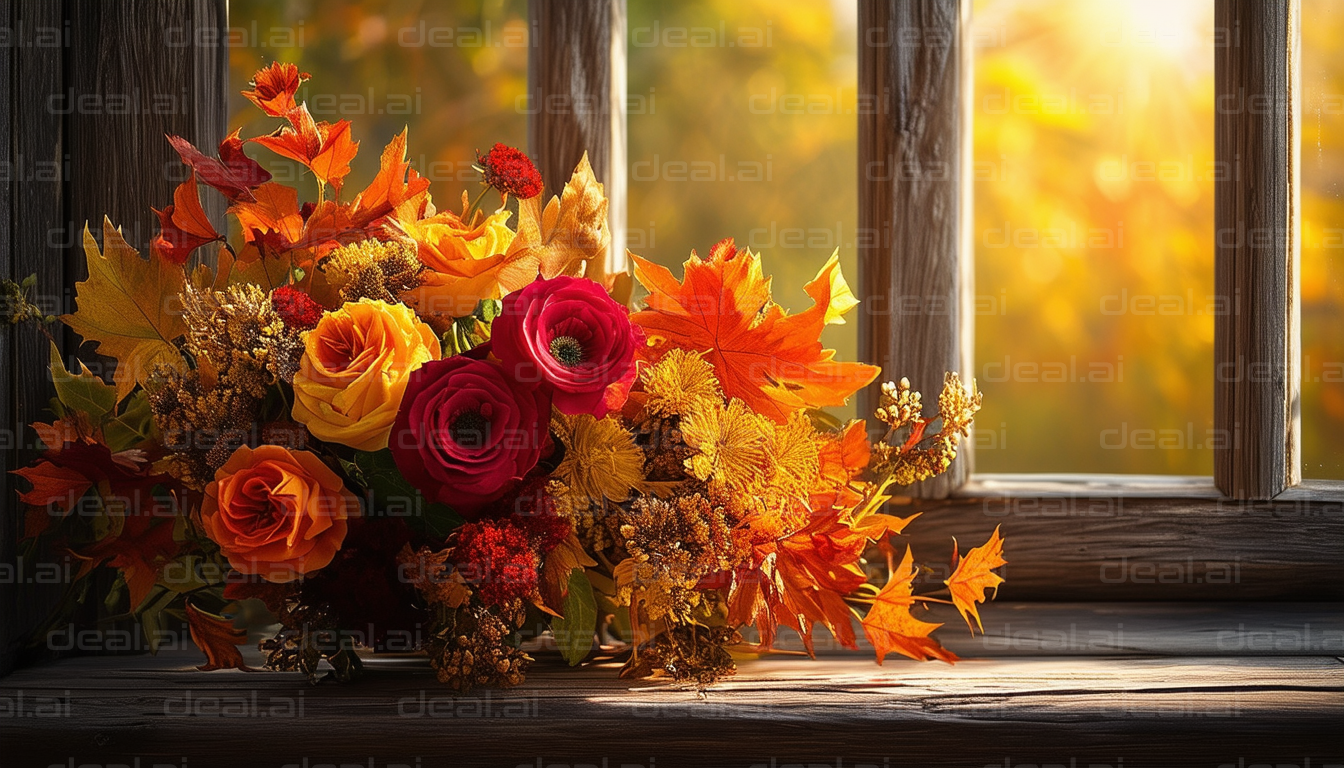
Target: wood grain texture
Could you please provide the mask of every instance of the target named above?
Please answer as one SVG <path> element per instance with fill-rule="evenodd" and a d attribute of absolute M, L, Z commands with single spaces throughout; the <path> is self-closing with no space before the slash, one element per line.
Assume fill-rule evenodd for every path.
<path fill-rule="evenodd" d="M 859 239 L 860 357 L 883 368 L 883 379 L 907 378 L 932 403 L 941 389 L 945 371 L 957 371 L 969 382 L 973 360 L 973 271 L 970 232 L 970 47 L 968 39 L 970 0 L 874 0 L 859 3 L 858 75 Z M 973 467 L 968 445 L 946 474 L 915 487 L 915 496 L 942 498 L 963 483 Z M 878 392 L 876 383 L 860 401 L 860 412 L 869 412 Z"/>
<path fill-rule="evenodd" d="M 11 369 L 0 372 L 0 415 L 6 421 L 0 428 L 6 443 L 0 447 L 0 500 L 0 558 L 0 563 L 16 563 L 19 531 L 13 515 L 4 513 L 11 507 L 14 492 L 9 471 L 14 469 L 12 456 L 14 404 Z M 0 581 L 0 676 L 7 675 L 13 666 L 18 623 L 17 611 L 18 585 L 12 580 Z M 12 143 L 12 98 L 13 46 L 0 51 L 0 152 L 13 168 Z M 10 173 L 0 182 L 0 216 L 5 217 L 0 224 L 0 279 L 12 279 L 12 209 L 14 174 Z M 0 324 L 0 361 L 10 362 L 15 331 L 9 324 Z M 0 5 L 0 28 L 14 29 L 15 13 L 14 3 Z"/>
<path fill-rule="evenodd" d="M 226 0 L 149 0 L 76 0 L 64 3 L 25 0 L 3 5 L 18 43 L 3 49 L 4 149 L 13 170 L 4 195 L 5 231 L 1 238 L 5 277 L 38 276 L 38 303 L 47 313 L 57 315 L 74 310 L 73 285 L 87 276 L 80 236 L 87 221 L 101 238 L 101 219 L 108 214 L 134 246 L 144 252 L 158 225 L 150 206 L 163 208 L 185 174 L 163 134 L 181 134 L 209 152 L 225 134 L 227 89 Z M 53 392 L 48 372 L 49 350 L 46 338 L 31 327 L 4 330 L 2 403 L 10 439 L 5 449 L 0 556 L 7 565 L 15 563 L 15 541 L 22 518 L 8 472 L 31 461 L 37 451 L 36 437 L 26 425 L 44 417 Z M 17 644 L 46 616 L 62 592 L 60 585 L 22 584 L 4 587 L 0 643 L 0 674 L 13 662 Z M 223 222 L 223 199 L 208 191 L 202 199 L 220 227 Z M 78 341 L 71 334 L 62 339 L 67 355 L 75 351 Z M 90 601 L 87 618 L 95 617 L 99 603 Z M 107 375 L 111 370 L 95 361 L 92 367 Z"/>
<path fill-rule="evenodd" d="M 69 149 L 72 166 L 79 169 L 79 179 L 70 189 L 69 216 L 72 227 L 81 231 L 85 222 L 98 231 L 105 215 L 120 227 L 128 243 L 144 254 L 159 227 L 153 210 L 171 203 L 173 190 L 188 174 L 164 135 L 181 135 L 210 155 L 223 137 L 227 121 L 227 44 L 201 45 L 216 39 L 202 34 L 203 30 L 226 28 L 226 4 L 223 0 L 159 1 L 117 0 L 100 2 L 77 2 L 70 5 L 72 44 L 67 90 L 77 99 L 86 93 L 101 97 L 106 104 L 123 97 L 132 105 L 128 112 L 106 108 L 74 111 L 68 118 L 70 125 Z M 212 190 L 204 189 L 200 195 L 221 228 L 223 224 L 224 199 Z M 72 271 L 82 277 L 84 258 L 77 239 L 70 251 Z"/>
<path fill-rule="evenodd" d="M 1298 0 L 1230 0 L 1216 4 L 1215 25 L 1226 38 L 1215 49 L 1216 94 L 1215 153 L 1221 172 L 1215 184 L 1215 288 L 1222 310 L 1215 319 L 1215 365 L 1214 420 L 1223 444 L 1215 449 L 1215 479 L 1220 490 L 1235 498 L 1270 498 L 1300 481 L 1299 430 L 1300 391 L 1298 178 L 1300 7 Z"/>
<path fill-rule="evenodd" d="M 972 634 L 953 608 L 935 605 L 921 620 L 946 623 L 936 636 L 945 647 L 965 659 L 1052 656 L 1080 656 L 1093 657 L 1149 655 L 1162 656 L 1315 656 L 1344 653 L 1344 603 L 1150 602 L 1086 602 L 1082 603 L 1016 602 L 995 600 L 982 607 L 983 633 Z M 826 632 L 820 632 L 815 646 L 819 655 L 853 656 L 855 652 L 840 648 Z M 803 651 L 798 635 L 786 631 L 777 647 L 782 650 Z M 858 656 L 871 657 L 873 650 L 860 635 Z"/>
<path fill-rule="evenodd" d="M 1344 600 L 1344 562 L 1338 554 L 1344 546 L 1344 502 L 1317 498 L 1265 501 L 1195 498 L 1128 497 L 1084 492 L 1072 495 L 1004 496 L 917 502 L 891 510 L 896 514 L 923 513 L 898 543 L 910 542 L 917 560 L 930 566 L 925 581 L 938 586 L 946 577 L 954 536 L 963 549 L 983 543 L 997 526 L 1006 538 L 1003 599 L 1040 601 L 1213 600 Z"/>
<path fill-rule="evenodd" d="M 62 5 L 41 0 L 24 0 L 9 4 L 20 43 L 3 51 L 10 59 L 10 98 L 7 103 L 10 140 L 5 147 L 16 171 L 8 211 L 10 276 L 17 281 L 34 274 L 38 277 L 33 299 L 48 313 L 64 312 L 68 284 L 63 261 L 63 239 L 66 235 L 64 205 L 73 174 L 68 155 L 63 117 L 53 108 L 49 98 L 61 91 L 64 81 Z M 4 426 L 10 439 L 5 454 L 5 473 L 25 465 L 36 455 L 36 435 L 26 426 L 41 417 L 52 394 L 48 365 L 50 354 L 47 339 L 31 327 L 10 330 L 11 345 L 4 362 L 10 395 Z M 18 583 L 13 600 L 14 622 L 7 625 L 5 656 L 16 654 L 18 644 L 44 615 L 60 589 L 51 585 Z M 22 529 L 22 515 L 3 514 L 8 536 L 17 537 Z M 13 495 L 17 483 L 11 480 L 0 508 L 7 513 L 19 507 Z M 17 561 L 6 560 L 18 571 Z"/>
<path fill-rule="evenodd" d="M 1054 658 L 965 661 L 954 666 L 892 660 L 880 668 L 867 659 L 765 660 L 744 663 L 738 676 L 713 687 L 703 696 L 658 681 L 618 681 L 614 664 L 572 669 L 541 664 L 522 688 L 455 699 L 423 672 L 375 671 L 357 685 L 307 687 L 294 674 L 192 671 L 199 653 L 130 660 L 82 659 L 18 672 L 0 684 L 0 702 L 24 712 L 69 702 L 69 717 L 0 717 L 0 766 L 166 763 L 196 767 L 245 765 L 504 766 L 771 766 L 800 765 L 851 766 L 1123 765 L 1127 767 L 1267 763 L 1321 766 L 1340 759 L 1337 725 L 1344 712 L 1344 664 L 1334 657 L 1129 659 Z"/>
<path fill-rule="evenodd" d="M 623 271 L 627 268 L 625 252 L 627 170 L 626 137 L 626 0 L 530 0 L 529 7 L 532 36 L 528 72 L 529 113 L 528 134 L 529 150 L 546 182 L 548 195 L 559 194 L 586 150 L 597 180 L 604 184 L 609 203 L 609 220 L 613 238 L 607 261 L 608 270 Z"/>

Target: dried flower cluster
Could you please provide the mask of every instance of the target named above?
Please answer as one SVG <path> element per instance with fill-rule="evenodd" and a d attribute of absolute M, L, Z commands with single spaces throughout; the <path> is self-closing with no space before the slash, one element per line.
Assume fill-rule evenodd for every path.
<path fill-rule="evenodd" d="M 363 298 L 392 302 L 397 302 L 400 295 L 419 286 L 419 275 L 423 268 L 416 255 L 414 245 L 399 241 L 383 241 L 369 239 L 335 249 L 324 263 L 324 267 L 333 283 L 339 286 L 341 299 L 346 302 L 353 302 Z"/>
<path fill-rule="evenodd" d="M 202 489 L 238 447 L 258 438 L 263 406 L 268 390 L 280 381 L 292 381 L 302 352 L 300 337 L 282 318 L 268 295 L 255 285 L 246 284 L 217 292 L 186 286 L 181 296 L 187 333 L 182 348 L 197 364 L 192 370 L 165 366 L 157 368 L 155 384 L 148 388 L 150 406 L 158 422 L 171 467 L 186 486 Z"/>

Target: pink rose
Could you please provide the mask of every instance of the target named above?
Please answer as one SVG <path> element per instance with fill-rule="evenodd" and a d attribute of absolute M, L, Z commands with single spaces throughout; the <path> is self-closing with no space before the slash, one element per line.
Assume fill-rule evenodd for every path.
<path fill-rule="evenodd" d="M 494 353 L 515 380 L 540 382 L 553 391 L 553 405 L 566 414 L 588 413 L 598 418 L 622 406 L 636 375 L 635 355 L 645 342 L 643 330 L 631 323 L 628 309 L 611 298 L 600 285 L 588 279 L 563 276 L 538 280 L 504 298 L 502 314 L 493 321 L 492 336 Z"/>
<path fill-rule="evenodd" d="M 429 498 L 451 506 L 466 517 L 510 491 L 537 463 L 549 443 L 550 404 L 548 391 L 516 383 L 496 362 L 459 356 L 427 363 L 411 374 L 388 444 L 401 474 Z"/>

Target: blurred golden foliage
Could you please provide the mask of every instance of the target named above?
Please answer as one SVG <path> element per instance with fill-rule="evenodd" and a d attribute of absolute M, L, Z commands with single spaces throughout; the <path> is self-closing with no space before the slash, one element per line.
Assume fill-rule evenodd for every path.
<path fill-rule="evenodd" d="M 1212 467 L 1213 211 L 1214 165 L 1213 0 L 977 0 L 975 110 L 976 371 L 986 401 L 973 439 L 978 471 L 1065 471 L 1209 474 Z M 629 238 L 632 251 L 670 268 L 727 236 L 759 252 L 786 306 L 837 246 L 845 273 L 856 280 L 856 5 L 850 0 L 781 3 L 774 0 L 639 0 L 629 3 Z M 526 134 L 527 0 L 231 0 L 230 24 L 240 44 L 231 53 L 231 80 L 240 89 L 258 66 L 278 58 L 318 75 L 307 96 L 318 120 L 361 115 L 361 139 L 379 145 L 409 124 L 412 161 L 432 181 L 435 198 L 450 202 L 476 183 L 471 160 L 497 140 L 522 147 Z M 1331 0 L 1303 0 L 1303 420 L 1305 477 L 1344 477 L 1344 58 L 1344 10 Z M 821 340 L 847 360 L 857 359 L 856 324 L 829 326 Z M 245 100 L 234 94 L 231 126 L 258 133 L 268 126 L 243 124 Z M 354 163 L 354 178 L 373 176 L 377 153 L 367 151 Z M 268 169 L 292 184 L 296 170 L 277 160 Z"/>

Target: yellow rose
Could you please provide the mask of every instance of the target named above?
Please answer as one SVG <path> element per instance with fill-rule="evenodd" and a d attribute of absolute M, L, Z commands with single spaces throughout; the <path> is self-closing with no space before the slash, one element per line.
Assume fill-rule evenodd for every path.
<path fill-rule="evenodd" d="M 425 363 L 441 357 L 440 343 L 433 330 L 404 305 L 364 299 L 323 315 L 316 328 L 304 334 L 305 351 L 293 383 L 296 398 L 292 416 L 319 439 L 343 444 L 359 450 L 372 451 L 385 448 L 411 372 Z"/>
<path fill-rule="evenodd" d="M 506 253 L 516 233 L 507 226 L 511 213 L 505 210 L 497 212 L 483 219 L 474 227 L 468 227 L 459 217 L 450 213 L 441 213 L 433 217 L 406 225 L 407 233 L 418 245 L 418 255 L 422 263 L 431 270 L 449 274 L 470 274 L 474 268 L 470 263 Z"/>

